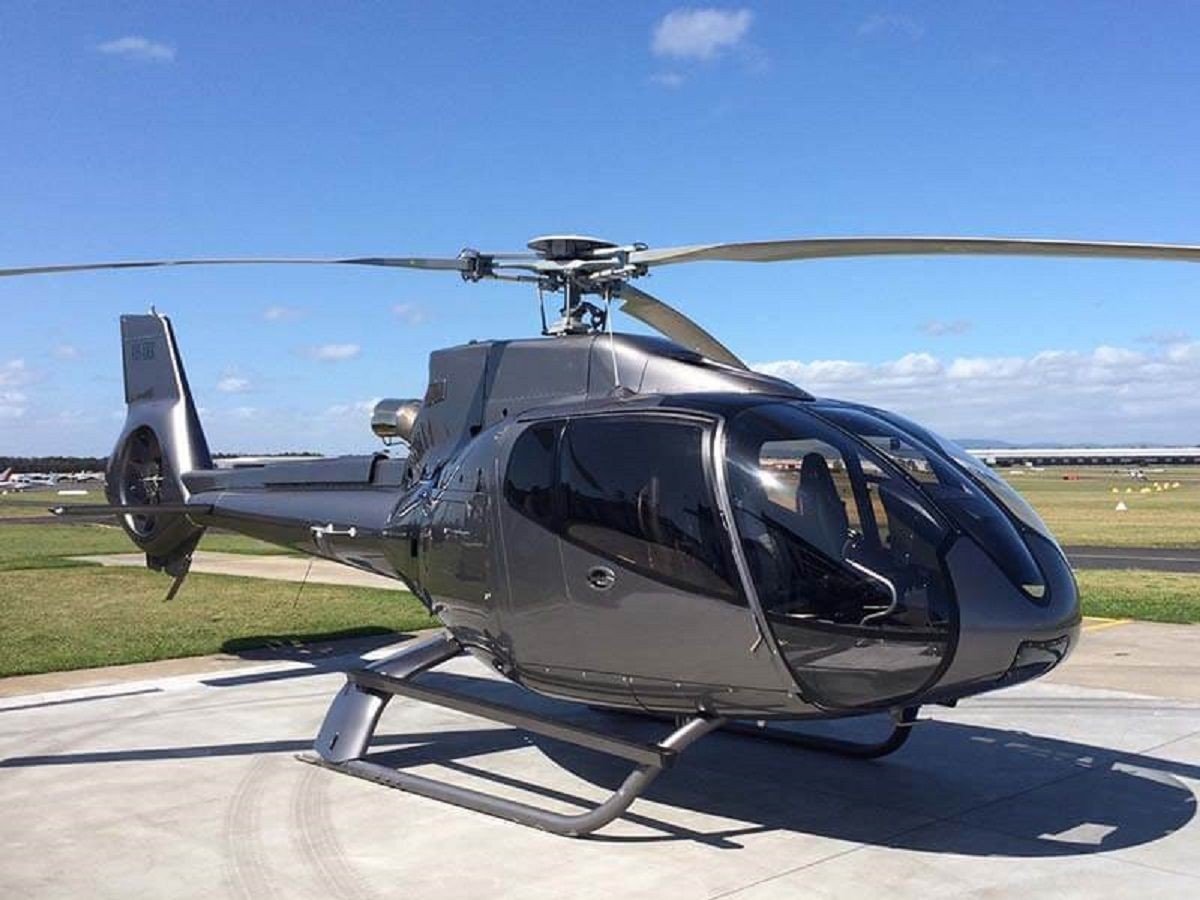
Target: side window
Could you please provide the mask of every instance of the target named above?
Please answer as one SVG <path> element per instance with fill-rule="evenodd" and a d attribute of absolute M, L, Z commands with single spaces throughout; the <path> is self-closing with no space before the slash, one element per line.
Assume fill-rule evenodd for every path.
<path fill-rule="evenodd" d="M 563 425 L 561 421 L 535 423 L 517 438 L 509 458 L 504 487 L 505 499 L 521 514 L 547 528 L 554 528 L 556 515 L 554 498 L 557 446 Z"/>
<path fill-rule="evenodd" d="M 696 423 L 648 418 L 597 418 L 573 419 L 566 428 L 561 456 L 561 477 L 564 499 L 563 538 L 650 577 L 691 591 L 741 602 L 704 466 L 704 429 Z"/>

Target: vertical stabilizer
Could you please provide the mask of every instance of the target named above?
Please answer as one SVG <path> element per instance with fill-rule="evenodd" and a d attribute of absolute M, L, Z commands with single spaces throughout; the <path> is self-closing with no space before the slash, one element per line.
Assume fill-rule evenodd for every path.
<path fill-rule="evenodd" d="M 185 504 L 189 493 L 182 479 L 182 473 L 212 467 L 210 452 L 199 421 L 170 322 L 165 316 L 154 314 L 121 316 L 121 330 L 127 417 L 108 464 L 107 497 L 113 505 Z M 121 518 L 128 535 L 146 552 L 148 566 L 175 574 L 185 570 L 204 528 L 192 522 L 184 513 L 158 515 L 126 515 Z"/>

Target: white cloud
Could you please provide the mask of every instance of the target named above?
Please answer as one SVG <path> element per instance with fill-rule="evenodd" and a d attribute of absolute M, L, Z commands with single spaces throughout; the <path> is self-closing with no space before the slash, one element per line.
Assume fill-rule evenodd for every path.
<path fill-rule="evenodd" d="M 340 417 L 369 415 L 382 398 L 376 398 L 348 403 L 333 404 L 325 410 L 325 416 Z"/>
<path fill-rule="evenodd" d="M 682 86 L 686 82 L 686 78 L 682 73 L 671 71 L 652 74 L 649 80 L 654 84 L 664 87 L 674 89 Z"/>
<path fill-rule="evenodd" d="M 423 308 L 415 304 L 409 303 L 401 303 L 393 306 L 392 309 L 393 314 L 400 318 L 407 324 L 412 326 L 424 324 L 429 321 L 429 315 Z"/>
<path fill-rule="evenodd" d="M 864 402 L 903 413 L 951 437 L 977 437 L 1021 441 L 1200 444 L 1200 341 L 1178 343 L 1150 353 L 1103 345 L 1088 352 L 1047 350 L 1027 356 L 939 358 L 927 353 L 911 353 L 896 360 L 877 364 L 845 360 L 777 361 L 755 366 L 760 370 L 795 382 L 815 395 Z"/>
<path fill-rule="evenodd" d="M 128 35 L 98 45 L 97 50 L 102 53 L 140 61 L 168 63 L 174 61 L 177 52 L 173 46 L 137 35 Z"/>
<path fill-rule="evenodd" d="M 887 14 L 877 13 L 870 16 L 859 26 L 858 31 L 860 36 L 868 37 L 878 35 L 895 35 L 913 41 L 919 40 L 924 36 L 925 30 L 924 26 L 908 15 L 891 13 Z"/>
<path fill-rule="evenodd" d="M 59 344 L 54 348 L 53 353 L 56 358 L 63 360 L 71 360 L 78 359 L 81 355 L 80 350 L 75 346 L 68 344 Z"/>
<path fill-rule="evenodd" d="M 267 321 L 282 321 L 295 318 L 302 315 L 302 311 L 298 309 L 281 305 L 274 305 L 266 307 L 262 314 L 262 318 Z"/>
<path fill-rule="evenodd" d="M 321 361 L 332 362 L 348 360 L 357 357 L 361 351 L 360 345 L 351 343 L 343 344 L 327 344 L 314 347 L 310 349 L 309 353 L 313 358 Z"/>
<path fill-rule="evenodd" d="M 1161 346 L 1167 346 L 1185 343 L 1191 339 L 1187 332 L 1176 330 L 1164 330 L 1140 336 L 1136 339 L 1140 342 L 1149 343 Z"/>
<path fill-rule="evenodd" d="M 938 337 L 964 334 L 972 329 L 973 323 L 967 320 L 951 320 L 947 321 L 935 320 L 929 320 L 919 326 L 921 331 L 931 336 Z"/>
<path fill-rule="evenodd" d="M 0 419 L 13 419 L 23 417 L 26 411 L 27 396 L 21 391 L 6 389 L 0 389 Z"/>
<path fill-rule="evenodd" d="M 0 387 L 11 387 L 27 383 L 31 376 L 23 358 L 17 358 L 8 361 L 0 366 Z"/>
<path fill-rule="evenodd" d="M 250 390 L 251 386 L 250 380 L 231 371 L 227 371 L 217 383 L 217 389 L 222 392 L 227 393 L 244 393 Z"/>
<path fill-rule="evenodd" d="M 651 47 L 654 55 L 682 59 L 710 60 L 741 43 L 753 22 L 753 14 L 749 9 L 727 10 L 708 8 L 680 8 L 668 12 L 655 27 Z"/>
<path fill-rule="evenodd" d="M 0 365 L 0 419 L 14 419 L 24 417 L 27 407 L 28 397 L 23 391 L 16 389 L 28 382 L 31 377 L 23 359 L 17 358 Z"/>

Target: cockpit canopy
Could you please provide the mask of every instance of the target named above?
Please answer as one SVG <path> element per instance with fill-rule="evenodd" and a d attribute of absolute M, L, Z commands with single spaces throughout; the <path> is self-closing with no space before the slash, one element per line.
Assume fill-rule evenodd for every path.
<path fill-rule="evenodd" d="M 531 423 L 516 438 L 509 457 L 504 489 L 509 508 L 572 546 L 607 561 L 614 568 L 695 596 L 745 606 L 753 595 L 804 700 L 826 708 L 850 711 L 900 705 L 934 685 L 949 665 L 959 634 L 959 592 L 947 560 L 960 541 L 970 543 L 1011 595 L 1011 604 L 1043 606 L 1049 602 L 1048 581 L 1029 547 L 1029 531 L 1045 535 L 1045 526 L 1014 492 L 963 452 L 899 417 L 853 404 L 781 398 L 750 400 L 698 397 L 695 409 L 630 408 L 564 415 Z"/>
<path fill-rule="evenodd" d="M 760 604 L 798 683 L 813 701 L 832 708 L 897 703 L 932 684 L 941 672 L 956 636 L 957 600 L 944 558 L 960 533 L 974 539 L 1031 603 L 1044 601 L 1047 582 L 1008 512 L 968 471 L 950 457 L 947 445 L 871 409 L 838 403 L 781 402 L 758 404 L 730 418 L 724 456 L 735 524 Z M 1020 510 L 1031 526 L 1044 528 L 1031 510 Z"/>

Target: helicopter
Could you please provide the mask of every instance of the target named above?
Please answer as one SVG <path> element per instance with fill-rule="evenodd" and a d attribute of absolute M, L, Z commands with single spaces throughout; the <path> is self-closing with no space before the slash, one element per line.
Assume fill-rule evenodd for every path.
<path fill-rule="evenodd" d="M 632 283 L 660 266 L 703 261 L 765 262 L 888 255 L 956 255 L 1102 257 L 1200 262 L 1197 246 L 1004 238 L 876 237 L 815 238 L 654 248 L 575 235 L 535 237 L 519 254 L 464 250 L 454 257 L 163 260 L 0 269 L 0 277 L 163 266 L 270 264 L 376 266 L 457 273 L 464 281 L 505 280 L 534 286 L 543 320 L 540 337 L 473 342 L 432 352 L 427 387 L 421 398 L 383 400 L 372 410 L 371 429 L 385 444 L 406 443 L 407 455 L 370 454 L 222 469 L 214 467 L 169 318 L 154 312 L 120 317 L 127 416 L 107 466 L 107 505 L 58 507 L 58 514 L 115 514 L 151 569 L 173 576 L 168 599 L 179 590 L 204 529 L 217 526 L 403 582 L 443 625 L 441 632 L 352 672 L 333 701 L 307 760 L 340 772 L 565 835 L 584 835 L 613 821 L 693 742 L 721 728 L 856 757 L 881 757 L 904 744 L 923 705 L 947 704 L 1039 677 L 1063 662 L 1078 643 L 1081 619 L 1078 591 L 1065 554 L 1039 516 L 1002 478 L 953 443 L 891 411 L 813 396 L 791 383 L 754 371 L 702 326 Z M 388 767 L 365 758 L 382 710 L 394 695 L 436 704 L 623 758 L 632 771 L 611 798 L 579 814 L 565 814 Z M 604 710 L 668 719 L 675 728 L 650 744 L 423 683 L 418 676 L 465 652 L 524 689 Z M 891 733 L 876 744 L 807 736 L 777 723 L 881 714 L 891 716 Z M 611 323 L 614 310 L 643 321 L 663 337 L 617 333 Z M 546 294 L 562 296 L 557 320 L 546 320 Z"/>

